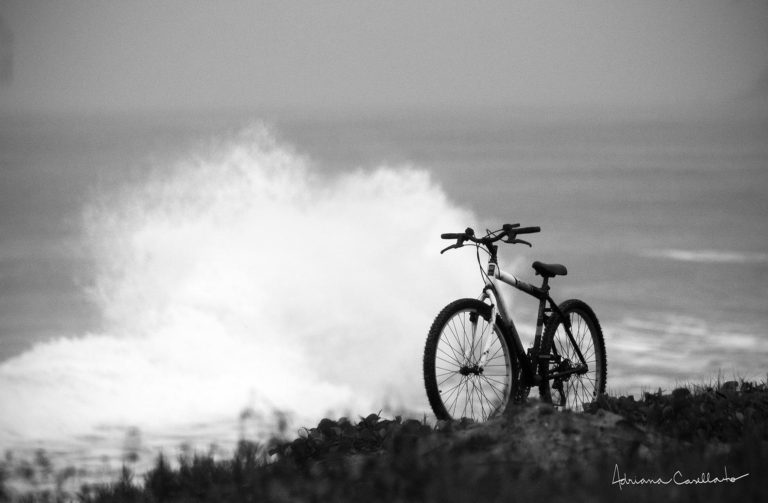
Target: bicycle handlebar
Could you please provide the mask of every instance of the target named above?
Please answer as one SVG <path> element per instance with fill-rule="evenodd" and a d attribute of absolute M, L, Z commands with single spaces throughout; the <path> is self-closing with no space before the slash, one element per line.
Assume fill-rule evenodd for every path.
<path fill-rule="evenodd" d="M 477 244 L 488 246 L 506 237 L 507 239 L 503 242 L 514 244 L 524 244 L 532 246 L 529 242 L 522 240 L 516 238 L 517 234 L 524 234 L 537 233 L 541 230 L 539 226 L 521 227 L 519 223 L 514 224 L 504 224 L 500 230 L 488 232 L 486 236 L 482 238 L 476 238 L 473 229 L 468 227 L 463 233 L 445 233 L 441 234 L 441 239 L 456 239 L 457 243 L 442 250 L 441 254 L 450 249 L 464 246 L 464 241 L 470 241 Z"/>
<path fill-rule="evenodd" d="M 511 232 L 514 234 L 522 234 L 537 233 L 541 231 L 540 227 L 538 226 L 533 226 L 529 227 L 516 228 Z"/>

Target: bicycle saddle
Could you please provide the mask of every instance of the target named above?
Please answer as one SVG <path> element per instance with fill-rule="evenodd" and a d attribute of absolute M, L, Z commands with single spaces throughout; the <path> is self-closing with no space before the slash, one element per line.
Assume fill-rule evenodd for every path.
<path fill-rule="evenodd" d="M 551 278 L 560 275 L 567 275 L 567 269 L 564 265 L 558 264 L 551 264 L 535 261 L 532 265 L 537 274 L 541 275 L 543 277 Z"/>

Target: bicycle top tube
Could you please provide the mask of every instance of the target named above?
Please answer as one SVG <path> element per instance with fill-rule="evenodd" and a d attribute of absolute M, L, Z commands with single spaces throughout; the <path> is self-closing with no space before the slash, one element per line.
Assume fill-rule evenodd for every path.
<path fill-rule="evenodd" d="M 521 280 L 512 274 L 502 270 L 498 264 L 494 263 L 489 263 L 488 277 L 491 277 L 499 280 L 515 288 L 539 299 L 546 298 L 548 293 L 545 289 L 535 286 Z M 487 283 L 491 281 L 488 279 Z"/>

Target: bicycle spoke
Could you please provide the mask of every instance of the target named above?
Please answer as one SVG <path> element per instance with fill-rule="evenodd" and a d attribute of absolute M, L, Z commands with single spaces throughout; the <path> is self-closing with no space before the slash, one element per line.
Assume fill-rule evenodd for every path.
<path fill-rule="evenodd" d="M 469 390 L 468 379 L 465 381 L 464 402 L 464 406 L 462 412 L 462 416 L 460 417 L 467 417 L 467 408 L 471 401 L 467 399 L 467 395 L 469 394 Z"/>
<path fill-rule="evenodd" d="M 452 387 L 448 388 L 445 390 L 441 390 L 441 392 L 445 397 L 450 396 L 458 390 L 463 383 L 465 377 L 461 376 L 458 384 L 452 386 Z"/>
<path fill-rule="evenodd" d="M 439 377 L 448 376 L 447 378 L 443 380 L 440 384 L 441 384 L 446 381 L 452 377 L 455 377 L 458 373 L 457 371 L 453 370 L 442 369 L 438 367 L 435 367 L 440 370 L 445 370 L 444 372 L 436 373 L 436 377 Z"/>
<path fill-rule="evenodd" d="M 455 358 L 451 360 L 447 360 L 447 359 L 441 356 L 436 355 L 436 360 L 439 360 L 448 364 L 450 364 L 454 365 L 458 367 L 460 366 L 460 360 L 459 360 Z M 439 352 L 440 352 L 446 356 L 446 357 L 451 358 L 451 355 L 450 355 L 440 347 L 439 346 L 438 351 Z"/>
<path fill-rule="evenodd" d="M 505 383 L 497 382 L 499 381 L 494 381 L 489 379 L 485 376 L 482 376 L 482 379 L 486 381 L 491 389 L 494 393 L 495 394 L 497 399 L 501 401 L 503 397 L 501 393 L 499 393 L 500 388 L 502 391 L 505 387 Z M 493 381 L 494 382 L 502 385 L 497 389 L 495 385 L 494 387 Z"/>
<path fill-rule="evenodd" d="M 484 420 L 485 413 L 484 406 L 484 402 L 481 395 L 481 391 L 477 385 L 476 380 L 472 378 L 472 396 L 470 397 L 471 407 L 471 411 L 472 417 L 475 417 L 475 405 L 476 401 L 474 399 L 475 395 L 477 398 L 477 404 L 480 408 L 479 413 Z"/>
<path fill-rule="evenodd" d="M 457 376 L 457 372 L 450 372 L 452 373 L 448 373 L 448 377 L 447 377 L 438 383 L 438 388 L 442 388 L 443 385 L 451 379 L 454 378 L 454 380 Z M 441 374 L 440 376 L 447 375 L 445 374 Z"/>
<path fill-rule="evenodd" d="M 451 389 L 448 393 L 443 395 L 448 399 L 443 401 L 447 406 L 450 399 L 453 395 L 452 404 L 447 407 L 451 413 L 455 410 L 458 400 L 461 395 L 461 389 L 465 386 L 465 382 L 466 378 L 462 377 L 459 383 Z"/>
<path fill-rule="evenodd" d="M 456 349 L 450 342 L 448 338 L 450 334 L 446 334 L 446 342 L 454 353 L 454 355 L 457 361 L 464 361 L 464 346 L 460 340 L 460 336 L 456 330 L 453 320 L 451 320 L 451 325 L 446 327 L 450 330 L 453 335 L 456 342 L 457 347 L 461 355 L 456 354 Z"/>
<path fill-rule="evenodd" d="M 453 362 L 445 362 L 444 360 L 440 359 L 438 360 L 443 362 L 449 366 L 446 367 L 437 365 L 437 360 L 439 359 L 436 359 L 436 364 L 435 368 L 437 372 L 437 370 L 442 370 L 446 372 L 452 372 L 454 373 L 459 371 L 460 368 L 461 367 Z"/>
<path fill-rule="evenodd" d="M 490 414 L 491 410 L 491 405 L 492 401 L 486 392 L 485 388 L 483 387 L 481 382 L 477 382 L 476 385 L 477 393 L 479 398 L 481 411 L 483 420 L 487 419 Z"/>
<path fill-rule="evenodd" d="M 483 420 L 488 419 L 498 408 L 497 404 L 502 400 L 499 400 L 499 395 L 496 389 L 491 386 L 490 388 L 494 396 L 490 396 L 486 391 L 486 389 L 481 383 L 479 387 L 482 394 L 484 406 L 483 407 L 484 412 L 483 416 Z"/>
<path fill-rule="evenodd" d="M 491 355 L 489 355 L 488 360 L 490 361 L 496 358 L 500 358 L 497 356 L 500 351 L 503 351 L 503 347 L 499 344 L 499 346 L 497 350 Z M 503 358 L 503 353 L 502 356 Z"/>
<path fill-rule="evenodd" d="M 441 337 L 440 342 L 437 348 L 437 353 L 442 353 L 445 357 L 450 358 L 455 365 L 460 366 L 463 359 L 457 353 L 457 351 L 448 339 L 447 334 L 446 337 Z M 447 346 L 448 351 L 443 347 Z M 443 358 L 440 358 L 444 361 L 448 361 Z M 436 359 L 438 356 L 436 353 Z"/>
<path fill-rule="evenodd" d="M 502 377 L 504 376 L 492 375 L 484 374 L 483 373 L 482 378 L 486 380 L 490 383 L 494 383 L 498 384 L 500 388 L 503 388 L 507 386 L 507 381 L 500 380 L 496 379 L 493 378 L 496 377 Z"/>

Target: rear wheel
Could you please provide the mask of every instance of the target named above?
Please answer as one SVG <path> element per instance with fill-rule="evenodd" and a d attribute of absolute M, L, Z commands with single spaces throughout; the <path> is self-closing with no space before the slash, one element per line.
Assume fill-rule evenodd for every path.
<path fill-rule="evenodd" d="M 541 355 L 548 355 L 547 359 L 542 360 L 540 371 L 543 377 L 540 392 L 541 399 L 564 409 L 583 411 L 585 405 L 591 403 L 601 394 L 605 393 L 607 369 L 605 346 L 602 331 L 596 316 L 590 307 L 580 300 L 569 300 L 560 304 L 559 308 L 564 317 L 556 313 L 547 321 L 542 341 Z M 570 323 L 572 338 L 567 334 L 565 323 Z M 579 355 L 579 351 L 584 358 L 583 363 Z"/>
<path fill-rule="evenodd" d="M 503 413 L 509 403 L 512 391 L 517 388 L 518 365 L 504 332 L 498 321 L 491 320 L 491 307 L 478 299 L 460 299 L 446 306 L 435 318 L 428 335 L 423 358 L 424 381 L 429 402 L 438 419 L 452 419 L 469 418 L 476 421 L 484 421 Z"/>

